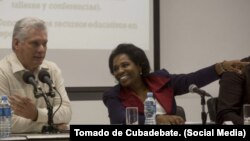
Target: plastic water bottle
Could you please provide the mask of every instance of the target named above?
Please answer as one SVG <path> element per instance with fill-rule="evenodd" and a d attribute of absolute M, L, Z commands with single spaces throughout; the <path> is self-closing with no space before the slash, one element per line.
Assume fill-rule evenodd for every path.
<path fill-rule="evenodd" d="M 0 136 L 3 137 L 9 137 L 11 133 L 11 120 L 12 116 L 11 113 L 11 109 L 10 105 L 8 101 L 8 97 L 4 95 L 1 97 L 0 110 L 1 110 L 0 115 Z"/>
<path fill-rule="evenodd" d="M 156 123 L 156 118 L 155 120 L 156 114 L 156 103 L 152 92 L 148 92 L 147 95 L 147 97 L 145 101 L 144 102 L 144 109 L 145 121 L 145 125 L 155 125 Z"/>

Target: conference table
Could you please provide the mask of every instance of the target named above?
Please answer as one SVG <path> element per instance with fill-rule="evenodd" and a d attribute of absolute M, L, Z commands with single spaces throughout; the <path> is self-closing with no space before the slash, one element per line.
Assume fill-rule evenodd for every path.
<path fill-rule="evenodd" d="M 51 134 L 44 134 L 38 133 L 36 134 L 11 134 L 11 136 L 6 138 L 0 138 L 0 141 L 68 141 L 70 140 L 70 136 L 69 133 L 65 133 Z"/>

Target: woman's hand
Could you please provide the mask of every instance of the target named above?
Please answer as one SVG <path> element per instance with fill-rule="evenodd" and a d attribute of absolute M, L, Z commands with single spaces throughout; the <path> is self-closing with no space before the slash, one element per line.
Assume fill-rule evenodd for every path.
<path fill-rule="evenodd" d="M 241 74 L 243 69 L 246 68 L 244 67 L 250 64 L 250 62 L 243 62 L 239 60 L 233 60 L 231 61 L 224 61 L 220 63 L 217 63 L 215 67 L 216 69 L 217 74 L 220 75 L 225 72 L 235 72 Z"/>
<path fill-rule="evenodd" d="M 162 125 L 180 125 L 185 123 L 185 121 L 182 117 L 175 115 L 158 115 L 157 114 L 156 119 L 157 124 Z"/>

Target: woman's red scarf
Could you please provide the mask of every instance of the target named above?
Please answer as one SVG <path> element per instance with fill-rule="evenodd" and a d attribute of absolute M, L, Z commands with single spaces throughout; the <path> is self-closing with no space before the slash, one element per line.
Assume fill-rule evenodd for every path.
<path fill-rule="evenodd" d="M 172 88 L 167 87 L 167 83 L 168 83 L 170 79 L 165 77 L 150 75 L 144 79 L 144 81 L 148 87 L 149 90 L 153 92 L 154 96 L 168 114 L 171 114 L 172 112 L 173 103 L 174 97 Z M 138 98 L 133 90 L 126 88 L 121 87 L 120 95 L 119 96 L 122 102 L 125 107 L 138 107 L 139 114 L 140 113 L 144 113 L 144 105 L 142 101 Z"/>

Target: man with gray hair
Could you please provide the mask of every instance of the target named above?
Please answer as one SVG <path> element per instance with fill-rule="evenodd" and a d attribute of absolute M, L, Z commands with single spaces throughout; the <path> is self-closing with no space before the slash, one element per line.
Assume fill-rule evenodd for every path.
<path fill-rule="evenodd" d="M 54 128 L 57 129 L 66 129 L 71 119 L 72 113 L 70 102 L 67 93 L 65 89 L 64 82 L 60 68 L 54 63 L 45 59 L 47 48 L 48 37 L 46 23 L 41 19 L 30 17 L 26 17 L 16 22 L 13 32 L 12 43 L 12 48 L 13 52 L 3 58 L 0 62 L 0 95 L 7 95 L 13 111 L 12 121 L 12 133 L 18 133 L 41 132 L 43 128 L 47 126 L 50 119 L 48 115 L 51 114 Z M 55 95 L 51 96 L 47 95 L 50 90 L 50 86 L 37 80 L 40 70 L 46 70 L 51 77 L 55 90 Z M 31 72 L 31 75 L 35 83 L 42 91 L 41 98 L 34 94 L 35 86 L 26 83 L 23 77 L 26 71 Z M 53 108 L 52 114 L 48 107 L 48 101 Z"/>

